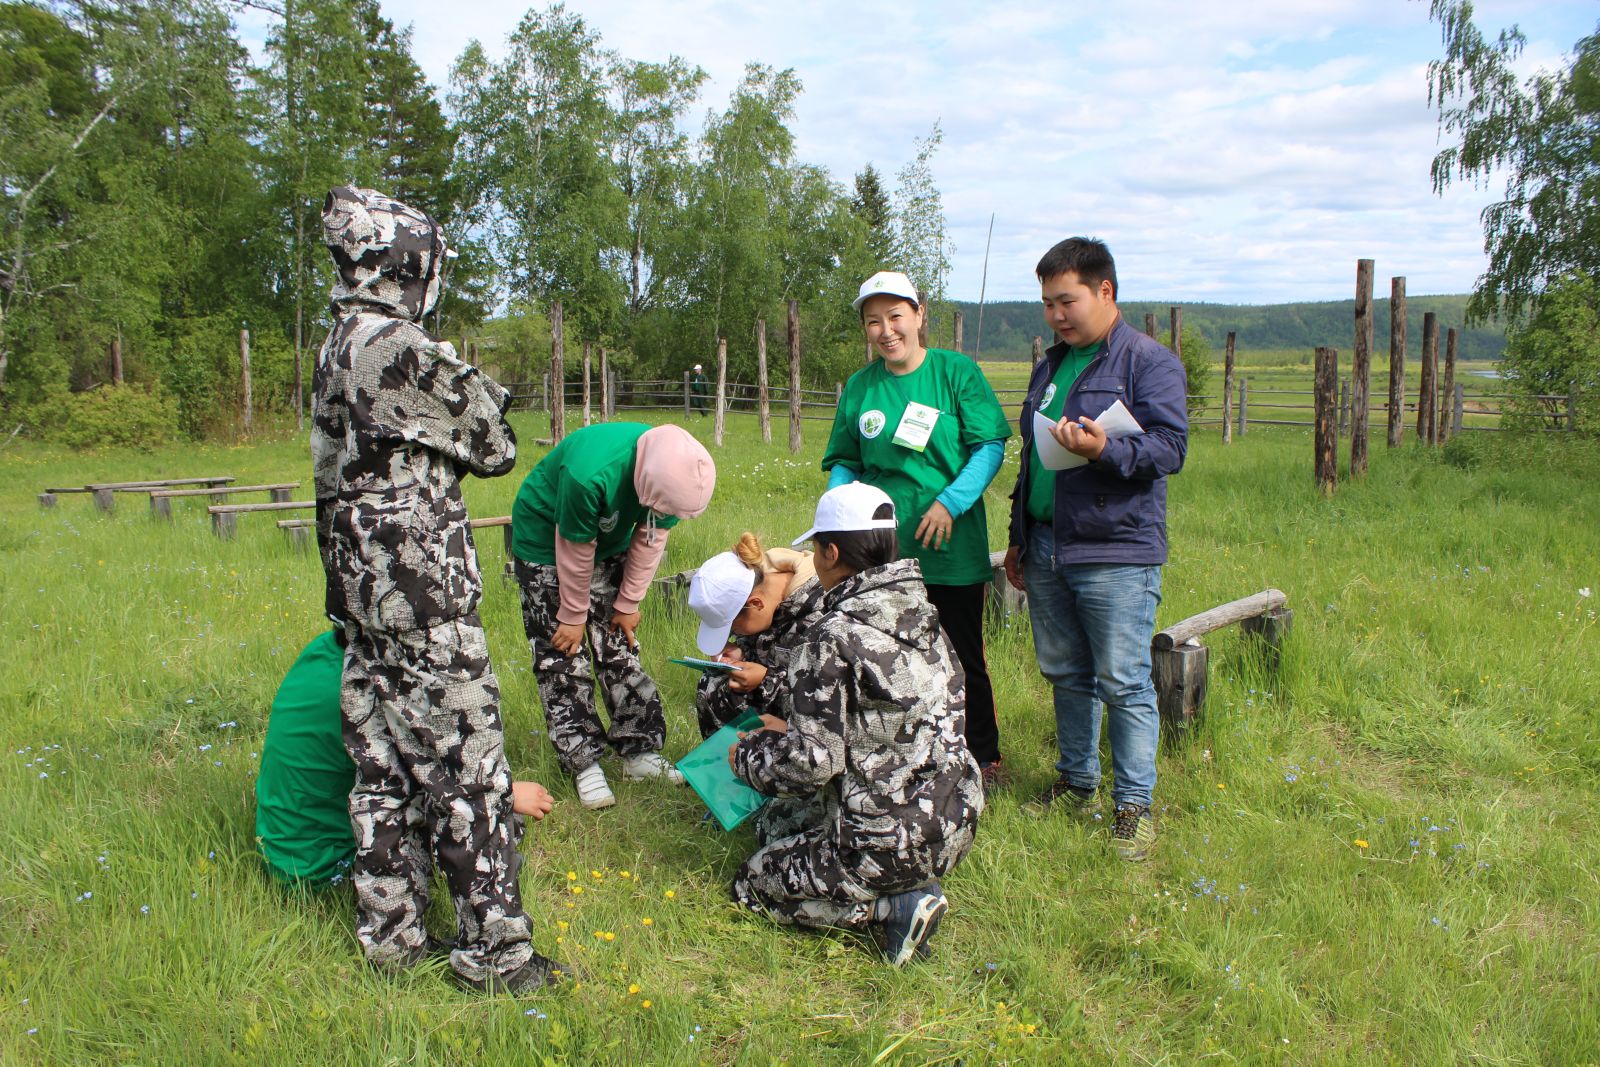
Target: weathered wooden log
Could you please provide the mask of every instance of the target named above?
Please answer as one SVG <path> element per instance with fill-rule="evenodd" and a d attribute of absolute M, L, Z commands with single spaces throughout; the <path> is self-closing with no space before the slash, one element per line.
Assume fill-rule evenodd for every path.
<path fill-rule="evenodd" d="M 1260 592 L 1210 609 L 1189 617 L 1159 631 L 1153 636 L 1152 647 L 1156 649 L 1171 649 L 1188 641 L 1199 638 L 1221 627 L 1266 613 L 1284 606 L 1287 601 L 1286 594 L 1275 588 L 1269 588 Z"/>
<path fill-rule="evenodd" d="M 718 338 L 717 353 L 717 377 L 713 426 L 713 435 L 715 446 L 722 447 L 724 439 L 727 404 L 727 343 L 725 338 Z"/>
<path fill-rule="evenodd" d="M 1207 688 L 1209 650 L 1202 644 L 1192 642 L 1165 649 L 1152 649 L 1152 682 L 1156 691 L 1159 716 L 1163 729 L 1181 734 L 1192 727 L 1204 704 Z"/>
<path fill-rule="evenodd" d="M 1281 646 L 1292 627 L 1293 611 L 1285 607 L 1275 607 L 1261 614 L 1241 620 L 1241 631 L 1259 642 L 1265 666 L 1270 670 L 1276 671 L 1281 661 Z"/>
<path fill-rule="evenodd" d="M 1394 277 L 1391 283 L 1391 324 L 1389 382 L 1387 421 L 1387 443 L 1389 447 L 1397 447 L 1402 443 L 1404 431 L 1403 410 L 1405 386 L 1404 373 L 1406 350 L 1406 278 Z"/>
<path fill-rule="evenodd" d="M 1365 476 L 1368 465 L 1371 353 L 1374 335 L 1374 319 L 1372 305 L 1374 277 L 1374 260 L 1360 258 L 1357 265 L 1355 305 L 1355 336 L 1351 384 L 1351 446 L 1350 472 L 1353 477 Z"/>
<path fill-rule="evenodd" d="M 1436 312 L 1428 312 L 1424 314 L 1421 368 L 1416 423 L 1418 441 L 1429 446 L 1436 443 L 1436 425 L 1435 412 L 1437 400 L 1437 376 L 1439 337 L 1439 326 Z"/>
<path fill-rule="evenodd" d="M 1318 347 L 1315 356 L 1314 474 L 1319 489 L 1326 496 L 1333 495 L 1337 484 L 1336 386 L 1337 382 L 1337 351 L 1330 347 Z"/>
<path fill-rule="evenodd" d="M 53 492 L 41 492 L 36 496 L 41 507 L 46 508 L 52 508 L 56 506 L 57 500 L 57 495 Z"/>
<path fill-rule="evenodd" d="M 1239 385 L 1238 422 L 1238 432 L 1241 437 L 1246 434 L 1248 423 L 1248 378 L 1241 377 Z"/>
<path fill-rule="evenodd" d="M 1031 356 L 1033 365 L 1036 366 L 1043 360 L 1043 346 L 1041 337 L 1035 336 L 1032 342 L 1032 349 Z"/>
<path fill-rule="evenodd" d="M 1144 331 L 1149 338 L 1156 339 L 1156 315 L 1152 312 L 1147 312 L 1145 316 L 1145 326 Z"/>
<path fill-rule="evenodd" d="M 1182 312 L 1180 306 L 1171 306 L 1169 309 L 1170 319 L 1171 341 L 1170 350 L 1181 359 L 1182 350 L 1181 335 L 1181 324 Z"/>
<path fill-rule="evenodd" d="M 1224 377 L 1222 404 L 1222 439 L 1225 444 L 1231 443 L 1233 435 L 1232 424 L 1232 400 L 1234 389 L 1236 342 L 1236 332 L 1231 331 L 1226 335 Z"/>
<path fill-rule="evenodd" d="M 771 419 L 768 377 L 767 334 L 765 319 L 758 319 L 756 324 L 758 421 L 763 443 L 770 444 L 772 439 L 771 432 Z"/>

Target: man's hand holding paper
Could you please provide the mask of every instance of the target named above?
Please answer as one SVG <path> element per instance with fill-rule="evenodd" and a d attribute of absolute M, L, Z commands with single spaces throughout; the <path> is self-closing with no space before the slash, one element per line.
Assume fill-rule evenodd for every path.
<path fill-rule="evenodd" d="M 1143 433 L 1143 429 L 1121 400 L 1117 400 L 1097 418 L 1082 417 L 1077 419 L 1066 418 L 1053 422 L 1034 411 L 1034 443 L 1043 466 L 1051 471 L 1075 468 L 1099 458 L 1108 440 Z"/>

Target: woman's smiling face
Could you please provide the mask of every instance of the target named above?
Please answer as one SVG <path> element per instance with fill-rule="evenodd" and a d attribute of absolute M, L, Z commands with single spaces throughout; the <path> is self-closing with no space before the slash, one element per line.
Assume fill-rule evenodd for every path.
<path fill-rule="evenodd" d="M 920 365 L 924 352 L 919 343 L 918 336 L 923 319 L 923 311 L 904 297 L 885 294 L 871 297 L 862 304 L 862 319 L 867 338 L 884 360 L 887 368 L 894 373 L 909 373 Z"/>

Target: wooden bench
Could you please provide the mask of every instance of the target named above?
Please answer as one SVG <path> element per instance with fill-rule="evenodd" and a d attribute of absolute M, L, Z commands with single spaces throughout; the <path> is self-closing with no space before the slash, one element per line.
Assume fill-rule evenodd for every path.
<path fill-rule="evenodd" d="M 1199 638 L 1237 621 L 1244 632 L 1260 640 L 1267 669 L 1277 669 L 1281 643 L 1292 626 L 1292 611 L 1286 608 L 1287 595 L 1271 587 L 1259 593 L 1218 606 L 1185 619 L 1156 633 L 1152 640 L 1152 675 L 1163 727 L 1180 734 L 1192 726 L 1203 705 L 1207 688 L 1208 651 Z"/>
<path fill-rule="evenodd" d="M 469 527 L 475 530 L 499 527 L 503 529 L 503 539 L 506 557 L 504 577 L 513 577 L 513 560 L 511 515 L 494 517 L 469 519 Z M 293 546 L 303 551 L 308 549 L 311 541 L 311 532 L 316 524 L 314 519 L 283 519 L 276 522 L 277 527 L 283 531 Z"/>
<path fill-rule="evenodd" d="M 101 510 L 109 512 L 114 509 L 114 492 L 147 492 L 153 489 L 198 485 L 215 486 L 224 485 L 235 480 L 233 476 L 221 476 L 109 483 L 90 483 L 80 487 L 63 487 L 47 488 L 36 497 L 43 508 L 55 507 L 57 494 L 88 493 L 93 495 L 96 504 Z"/>
<path fill-rule="evenodd" d="M 300 487 L 300 482 L 236 486 L 173 490 L 167 489 L 149 491 L 151 512 L 153 516 L 171 520 L 171 499 L 209 496 L 214 504 L 227 504 L 228 495 L 255 492 L 268 492 L 273 503 L 289 502 L 291 491 Z"/>
<path fill-rule="evenodd" d="M 236 518 L 238 514 L 245 513 L 315 509 L 315 501 L 275 501 L 267 503 L 211 505 L 207 510 L 211 516 L 213 532 L 220 538 L 227 539 L 232 537 L 236 531 Z"/>

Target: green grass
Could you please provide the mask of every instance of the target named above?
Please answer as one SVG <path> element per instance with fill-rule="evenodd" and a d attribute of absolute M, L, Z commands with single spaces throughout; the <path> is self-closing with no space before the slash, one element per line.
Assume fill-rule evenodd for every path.
<path fill-rule="evenodd" d="M 19 441 L 0 453 L 0 592 L 7 649 L 0 668 L 0 1063 L 1020 1063 L 1244 1061 L 1569 1063 L 1595 1060 L 1600 1030 L 1600 827 L 1594 813 L 1600 746 L 1595 714 L 1596 602 L 1578 590 L 1600 588 L 1600 462 L 1591 452 L 1496 458 L 1497 448 L 1462 449 L 1460 466 L 1417 448 L 1375 449 L 1369 478 L 1323 501 L 1312 488 L 1308 434 L 1256 430 L 1226 449 L 1213 431 L 1195 435 L 1187 469 L 1171 483 L 1171 541 L 1162 623 L 1270 585 L 1286 590 L 1296 620 L 1280 672 L 1267 674 L 1232 632 L 1213 636 L 1210 696 L 1199 729 L 1161 754 L 1160 840 L 1149 863 L 1125 866 L 1110 855 L 1105 829 L 1025 817 L 1018 804 L 1053 777 L 1050 706 L 1022 618 L 993 625 L 989 647 L 1013 787 L 995 798 L 971 856 L 946 882 L 953 905 L 930 963 L 891 973 L 848 938 L 794 933 L 737 913 L 725 889 L 751 838 L 706 828 L 689 793 L 620 782 L 617 809 L 583 813 L 545 742 L 513 589 L 491 576 L 482 610 L 502 683 L 512 766 L 553 786 L 560 806 L 527 840 L 523 887 L 539 945 L 586 968 L 580 988 L 520 1000 L 463 995 L 435 968 L 392 982 L 367 972 L 354 940 L 348 889 L 301 898 L 266 881 L 252 852 L 252 777 L 270 699 L 292 656 L 322 625 L 319 563 L 287 546 L 267 515 L 241 516 L 237 541 L 214 540 L 201 502 L 175 502 L 173 524 L 156 523 L 131 494 L 107 517 L 80 495 L 42 512 L 32 495 L 47 484 L 225 472 L 245 483 L 310 477 L 304 440 L 177 448 L 149 455 L 65 455 Z M 824 425 L 809 422 L 803 455 L 761 445 L 750 417 L 733 418 L 712 511 L 673 532 L 664 571 L 693 566 L 749 527 L 783 540 L 808 526 Z M 693 742 L 692 673 L 664 664 L 692 644 L 691 616 L 652 597 L 640 633 L 669 705 L 669 755 Z M 474 514 L 503 514 L 540 449 L 526 448 L 515 477 L 466 485 Z M 988 494 L 995 544 L 1003 544 L 1003 493 Z M 498 535 L 479 539 L 486 572 L 503 562 Z M 539 419 L 518 416 L 525 441 L 544 431 Z"/>

